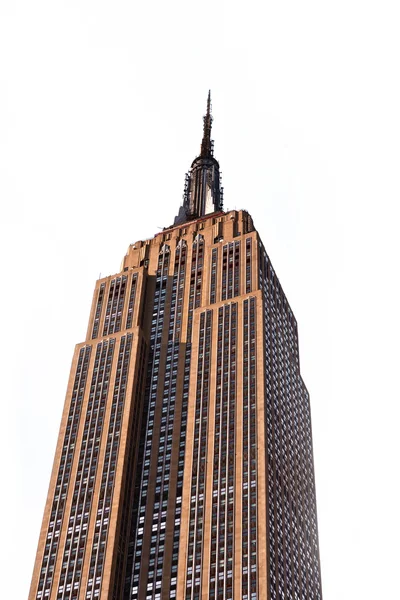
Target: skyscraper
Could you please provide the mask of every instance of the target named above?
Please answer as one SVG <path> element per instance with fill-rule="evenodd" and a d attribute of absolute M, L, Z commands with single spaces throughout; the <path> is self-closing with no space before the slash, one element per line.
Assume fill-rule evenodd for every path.
<path fill-rule="evenodd" d="M 193 162 L 186 178 L 183 203 L 173 225 L 147 240 L 130 245 L 118 274 L 100 279 L 96 283 L 86 339 L 75 349 L 30 592 L 29 600 L 146 600 L 321 599 L 321 590 L 309 396 L 300 374 L 296 321 L 250 215 L 244 210 L 224 212 L 219 165 L 213 154 L 211 103 L 209 94 L 200 154 Z"/>

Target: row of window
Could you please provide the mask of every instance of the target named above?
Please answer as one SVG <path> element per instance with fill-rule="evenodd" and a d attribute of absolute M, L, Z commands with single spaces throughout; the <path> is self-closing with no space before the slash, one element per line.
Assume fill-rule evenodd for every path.
<path fill-rule="evenodd" d="M 183 486 L 186 433 L 190 375 L 191 348 L 193 317 L 193 310 L 199 307 L 201 303 L 202 280 L 204 253 L 204 239 L 202 235 L 198 234 L 195 239 L 192 246 L 191 273 L 190 280 L 188 314 L 188 320 L 186 336 L 186 345 L 184 369 L 184 375 L 181 414 L 178 467 L 174 523 L 174 530 L 171 574 L 170 597 L 175 599 L 177 584 L 177 575 L 179 552 L 179 545 L 181 522 L 181 513 Z"/>
<path fill-rule="evenodd" d="M 209 598 L 215 599 L 221 596 L 226 600 L 232 600 L 233 596 L 234 531 L 235 493 L 235 438 L 236 416 L 236 395 L 237 313 L 237 303 L 232 303 L 219 308 L 218 315 L 217 364 L 215 418 L 212 510 L 210 579 Z"/>
<path fill-rule="evenodd" d="M 211 343 L 212 311 L 201 312 L 198 343 L 199 353 L 198 357 L 196 391 L 195 408 L 196 414 L 193 447 L 191 484 L 190 519 L 187 558 L 186 600 L 197 600 L 201 592 L 201 585 L 200 576 L 202 568 L 204 521 L 204 503 L 207 444 L 209 393 L 211 354 Z"/>
<path fill-rule="evenodd" d="M 97 346 L 90 389 L 83 430 L 78 462 L 65 542 L 57 595 L 58 600 L 73 600 L 78 597 L 92 503 L 104 421 L 110 376 L 115 343 L 115 338 L 99 343 Z"/>
<path fill-rule="evenodd" d="M 36 598 L 42 600 L 45 596 L 49 596 L 53 580 L 54 571 L 65 507 L 77 435 L 86 384 L 92 346 L 86 346 L 80 350 L 66 426 L 60 462 L 51 512 L 42 562 Z"/>
<path fill-rule="evenodd" d="M 127 279 L 126 275 L 112 280 L 110 286 L 103 328 L 103 336 L 109 335 L 114 333 L 120 331 L 121 327 L 122 313 L 124 307 Z"/>
<path fill-rule="evenodd" d="M 226 300 L 240 295 L 240 271 L 241 267 L 240 260 L 240 241 L 235 241 L 223 246 L 222 251 L 222 270 L 221 293 L 221 299 Z"/>
<path fill-rule="evenodd" d="M 257 599 L 257 480 L 257 454 L 256 431 L 256 318 L 255 311 L 256 301 L 253 297 L 244 301 L 243 306 L 243 447 L 242 470 L 243 483 L 242 502 L 242 600 Z"/>
<path fill-rule="evenodd" d="M 116 369 L 115 381 L 110 413 L 109 424 L 101 480 L 99 497 L 96 514 L 96 523 L 93 538 L 86 597 L 92 599 L 97 596 L 96 591 L 100 590 L 104 564 L 105 551 L 111 515 L 111 510 L 119 448 L 129 366 L 132 343 L 132 334 L 121 337 Z"/>
<path fill-rule="evenodd" d="M 116 548 L 117 555 L 112 600 L 118 600 L 122 598 L 129 598 L 131 593 L 131 578 L 134 553 L 134 538 L 133 534 L 137 521 L 138 502 L 140 487 L 140 478 L 144 441 L 140 426 L 142 414 L 146 408 L 142 406 L 147 362 L 147 345 L 142 337 L 140 344 L 138 367 L 136 373 L 134 399 L 132 409 L 132 418 L 127 435 L 128 443 L 126 461 L 127 461 L 126 474 L 132 474 L 125 477 L 122 488 L 122 515 L 119 532 L 119 539 Z M 132 476 L 136 471 L 136 477 Z"/>
<path fill-rule="evenodd" d="M 210 297 L 210 304 L 217 303 L 220 299 L 225 300 L 241 295 L 241 284 L 240 280 L 241 266 L 240 246 L 241 242 L 239 240 L 222 246 L 221 284 L 220 296 L 217 289 L 218 283 L 218 248 L 213 248 L 211 255 Z M 249 294 L 252 290 L 252 238 L 246 238 L 246 245 L 245 270 L 245 281 L 244 292 Z"/>
<path fill-rule="evenodd" d="M 147 409 L 147 418 L 144 422 L 146 427 L 143 451 L 142 465 L 138 465 L 141 470 L 141 479 L 134 542 L 132 576 L 131 574 L 130 591 L 132 600 L 136 600 L 139 596 L 139 590 L 142 561 L 145 521 L 152 511 L 147 498 L 150 479 L 150 464 L 152 455 L 155 411 L 159 376 L 162 332 L 163 332 L 166 295 L 170 258 L 170 247 L 164 244 L 159 255 L 152 318 L 145 398 L 145 405 Z M 159 500 L 153 506 L 155 513 L 166 511 L 168 499 L 160 496 Z M 154 571 L 155 563 L 155 556 L 157 540 L 152 540 L 149 563 L 149 571 Z M 161 492 L 161 481 L 156 484 L 156 494 Z M 163 541 L 158 538 L 158 552 Z M 148 595 L 152 598 L 152 591 Z"/>
<path fill-rule="evenodd" d="M 171 294 L 171 300 L 168 330 L 168 341 L 165 359 L 165 372 L 161 408 L 161 417 L 160 432 L 157 457 L 156 486 L 153 507 L 147 505 L 147 518 L 149 519 L 152 511 L 152 520 L 150 550 L 150 559 L 153 563 L 148 570 L 146 596 L 148 600 L 155 598 L 160 591 L 163 575 L 165 544 L 165 533 L 167 518 L 167 507 L 163 505 L 163 501 L 168 498 L 170 487 L 172 442 L 175 413 L 176 385 L 180 345 L 182 313 L 187 255 L 187 243 L 182 239 L 177 246 L 175 254 L 174 271 Z"/>
<path fill-rule="evenodd" d="M 102 335 L 106 336 L 120 331 L 122 327 L 122 319 L 124 311 L 126 294 L 128 282 L 128 277 L 124 275 L 122 277 L 118 277 L 111 280 L 105 309 L 104 320 Z M 96 339 L 99 334 L 107 285 L 103 282 L 100 286 L 97 298 L 93 324 L 92 333 L 92 339 Z M 130 288 L 128 304 L 125 324 L 125 328 L 129 329 L 133 326 L 133 321 L 138 274 L 134 273 L 130 279 Z"/>

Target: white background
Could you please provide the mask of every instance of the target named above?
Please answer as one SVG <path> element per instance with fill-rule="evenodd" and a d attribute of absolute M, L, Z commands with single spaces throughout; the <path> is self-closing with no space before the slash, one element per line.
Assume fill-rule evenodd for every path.
<path fill-rule="evenodd" d="M 129 243 L 155 235 L 159 228 L 171 224 L 180 204 L 185 172 L 199 150 L 207 92 L 212 90 L 216 158 L 221 162 L 226 208 L 246 208 L 252 215 L 299 323 L 302 374 L 311 393 L 323 591 L 325 600 L 398 598 L 399 542 L 399 243 L 400 161 L 399 10 L 397 1 L 321 0 L 225 1 L 177 1 L 1 0 L 0 7 L 1 391 L 1 488 L 0 597 L 9 600 L 23 600 L 27 597 L 74 344 L 84 340 L 95 279 L 117 272 Z"/>

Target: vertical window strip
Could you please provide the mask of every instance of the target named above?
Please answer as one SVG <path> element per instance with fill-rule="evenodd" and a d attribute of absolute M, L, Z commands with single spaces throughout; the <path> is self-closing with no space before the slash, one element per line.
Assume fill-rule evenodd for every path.
<path fill-rule="evenodd" d="M 257 510 L 257 450 L 256 437 L 257 433 L 256 428 L 257 421 L 256 410 L 257 383 L 256 378 L 256 342 L 257 338 L 256 327 L 256 313 L 255 306 L 256 302 L 255 298 L 250 298 L 250 403 L 250 453 L 249 457 L 250 473 L 250 546 L 249 550 L 250 556 L 250 586 L 251 600 L 257 600 L 257 586 L 258 582 L 257 565 L 257 549 L 258 545 L 257 536 L 258 517 Z"/>
<path fill-rule="evenodd" d="M 224 380 L 223 363 L 223 347 L 224 325 L 224 308 L 220 307 L 218 311 L 217 352 L 217 361 L 215 419 L 214 450 L 213 491 L 212 503 L 211 542 L 210 579 L 210 588 L 209 592 L 211 600 L 216 598 L 218 583 L 217 563 L 218 557 L 218 517 L 219 495 L 220 475 L 219 471 L 220 467 L 220 452 L 221 422 L 222 410 L 221 412 L 222 396 L 222 391 Z"/>
<path fill-rule="evenodd" d="M 250 424 L 249 413 L 249 326 L 248 299 L 243 302 L 243 402 L 243 460 L 242 471 L 243 483 L 242 506 L 242 596 L 243 600 L 248 600 L 249 596 L 249 539 L 250 517 L 249 490 L 250 485 L 249 470 L 249 462 L 248 458 L 249 452 L 249 428 Z"/>
<path fill-rule="evenodd" d="M 252 290 L 252 239 L 247 237 L 246 242 L 246 293 L 250 293 Z"/>
<path fill-rule="evenodd" d="M 168 340 L 165 375 L 162 402 L 162 412 L 157 461 L 156 484 L 153 509 L 152 532 L 152 539 L 151 544 L 154 549 L 151 558 L 154 562 L 154 568 L 148 571 L 146 599 L 150 600 L 160 593 L 161 584 L 167 585 L 167 575 L 163 577 L 164 552 L 165 544 L 165 533 L 171 462 L 172 438 L 175 413 L 176 383 L 178 368 L 182 314 L 186 266 L 187 248 L 186 242 L 182 240 L 178 245 L 176 250 L 171 298 L 171 307 L 168 331 Z"/>
<path fill-rule="evenodd" d="M 304 541 L 301 560 L 302 565 L 303 577 L 307 582 L 307 592 L 310 599 L 315 599 L 315 580 L 319 578 L 319 564 L 316 570 L 313 559 L 314 549 L 312 546 L 312 536 L 311 532 L 312 522 L 316 517 L 314 484 L 312 472 L 313 471 L 312 456 L 311 426 L 311 417 L 309 409 L 308 395 L 302 383 L 299 372 L 297 375 L 297 386 L 299 394 L 301 409 L 299 416 L 301 436 L 300 443 L 300 451 L 302 455 L 303 468 L 300 480 L 303 500 L 303 537 Z"/>
<path fill-rule="evenodd" d="M 188 402 L 190 378 L 191 350 L 193 309 L 199 307 L 201 303 L 202 279 L 203 274 L 204 252 L 204 239 L 200 233 L 193 242 L 192 250 L 189 295 L 188 320 L 186 338 L 186 344 L 183 389 L 181 422 L 179 451 L 175 515 L 171 576 L 170 597 L 174 598 L 176 594 L 177 582 L 177 572 L 179 552 L 180 529 L 181 523 L 181 509 L 183 486 L 186 433 Z"/>
<path fill-rule="evenodd" d="M 71 506 L 63 557 L 63 564 L 60 576 L 57 596 L 57 600 L 74 600 L 78 598 L 86 543 L 87 533 L 93 496 L 99 452 L 105 412 L 109 380 L 111 371 L 115 339 L 98 343 L 97 347 L 89 398 L 86 414 L 78 465 Z"/>
<path fill-rule="evenodd" d="M 298 579 L 295 584 L 302 595 L 308 597 L 307 567 L 306 562 L 306 548 L 305 525 L 307 506 L 306 507 L 307 499 L 304 492 L 306 484 L 304 480 L 304 474 L 306 469 L 305 458 L 303 451 L 303 407 L 302 398 L 298 384 L 298 373 L 293 364 L 291 371 L 292 371 L 292 382 L 294 385 L 293 403 L 294 415 L 294 448 L 296 463 L 296 495 L 292 500 L 293 510 L 293 514 L 296 518 L 295 523 L 297 527 L 297 543 L 295 547 L 296 553 L 295 558 L 296 572 Z"/>
<path fill-rule="evenodd" d="M 110 317 L 108 323 L 108 331 L 103 335 L 107 335 L 113 333 L 116 321 L 117 311 L 119 304 L 119 300 L 121 292 L 121 277 L 117 277 L 116 284 L 114 290 L 114 294 L 111 309 Z"/>
<path fill-rule="evenodd" d="M 209 598 L 213 599 L 222 597 L 227 600 L 233 600 L 233 564 L 234 542 L 234 492 L 235 470 L 235 432 L 236 410 L 236 341 L 237 319 L 237 303 L 219 308 L 218 316 L 217 373 L 216 392 L 214 458 L 212 512 L 211 555 L 210 570 L 210 583 Z"/>
<path fill-rule="evenodd" d="M 221 300 L 223 301 L 228 298 L 227 292 L 228 270 L 228 255 L 229 245 L 224 245 L 222 251 L 223 255 L 222 266 L 221 289 Z"/>
<path fill-rule="evenodd" d="M 234 244 L 234 258 L 232 266 L 233 266 L 233 297 L 240 296 L 240 241 L 236 241 Z"/>
<path fill-rule="evenodd" d="M 228 246 L 228 259 L 227 282 L 227 299 L 233 298 L 233 289 L 234 267 L 234 244 L 232 241 Z"/>
<path fill-rule="evenodd" d="M 122 276 L 111 281 L 107 305 L 105 320 L 103 331 L 103 335 L 109 335 L 114 333 L 120 331 L 121 327 L 122 314 L 124 305 L 126 286 L 127 278 L 126 276 Z"/>
<path fill-rule="evenodd" d="M 131 583 L 134 555 L 135 535 L 137 520 L 142 467 L 143 463 L 144 443 L 144 430 L 139 431 L 141 416 L 147 414 L 147 404 L 141 409 L 143 387 L 146 375 L 146 344 L 143 338 L 140 345 L 139 367 L 139 373 L 136 383 L 134 406 L 135 406 L 129 439 L 129 449 L 127 473 L 133 473 L 136 459 L 136 476 L 128 479 L 125 483 L 122 524 L 121 523 L 116 572 L 112 600 L 121 600 L 121 593 L 123 598 L 130 598 L 131 592 Z"/>
<path fill-rule="evenodd" d="M 256 432 L 256 331 L 255 308 L 255 297 L 243 302 L 243 462 L 242 527 L 242 600 L 255 600 L 257 596 L 257 496 L 257 455 Z"/>
<path fill-rule="evenodd" d="M 307 532 L 306 536 L 307 542 L 307 557 L 309 581 L 315 598 L 320 600 L 322 596 L 321 587 L 319 558 L 317 521 L 313 455 L 312 443 L 311 418 L 310 406 L 308 393 L 301 379 L 300 374 L 298 374 L 298 387 L 303 400 L 304 407 L 302 412 L 304 420 L 305 441 L 307 470 L 307 484 L 305 489 L 307 496 L 308 517 Z"/>
<path fill-rule="evenodd" d="M 222 282 L 221 289 L 222 287 L 221 299 L 224 300 L 232 298 L 240 295 L 240 241 L 232 242 L 223 246 L 222 278 Z"/>
<path fill-rule="evenodd" d="M 116 314 L 112 316 L 111 324 L 109 333 L 113 333 L 121 331 L 121 325 L 125 299 L 127 280 L 127 276 L 122 276 L 122 279 L 119 294 L 116 310 Z"/>
<path fill-rule="evenodd" d="M 211 267 L 210 290 L 210 304 L 214 304 L 216 301 L 217 269 L 218 259 L 218 249 L 214 248 L 212 251 L 211 263 Z"/>
<path fill-rule="evenodd" d="M 105 321 L 104 319 L 103 335 L 107 335 L 108 333 L 111 316 L 112 308 L 117 285 L 119 289 L 119 284 L 117 278 L 110 281 L 110 286 L 106 308 Z M 118 289 L 117 292 L 118 295 Z"/>
<path fill-rule="evenodd" d="M 145 395 L 145 405 L 147 412 L 147 421 L 144 420 L 145 431 L 144 452 L 138 506 L 137 520 L 133 554 L 133 564 L 130 594 L 133 600 L 138 599 L 139 591 L 140 575 L 142 560 L 142 548 L 144 533 L 144 524 L 146 512 L 147 494 L 149 484 L 150 464 L 153 442 L 154 419 L 159 371 L 159 365 L 163 325 L 170 256 L 170 247 L 164 244 L 159 255 L 156 277 L 156 286 L 154 298 L 147 377 Z"/>
<path fill-rule="evenodd" d="M 211 348 L 212 311 L 205 311 L 200 316 L 199 343 L 199 352 L 197 370 L 196 403 L 191 486 L 190 519 L 187 559 L 186 600 L 195 600 L 201 596 L 201 578 L 203 547 L 204 517 L 204 500 L 206 469 L 209 387 Z"/>
<path fill-rule="evenodd" d="M 126 329 L 128 329 L 132 327 L 133 321 L 134 309 L 137 284 L 137 281 L 138 277 L 136 272 L 132 277 L 131 288 L 129 299 L 128 310 L 126 324 Z"/>
<path fill-rule="evenodd" d="M 99 595 L 101 587 L 106 546 L 112 503 L 119 446 L 122 421 L 132 342 L 132 334 L 121 337 L 110 417 L 102 475 L 99 501 L 97 507 L 95 532 L 93 540 L 86 597 L 93 599 Z"/>
<path fill-rule="evenodd" d="M 37 600 L 50 595 L 51 590 L 58 547 L 71 471 L 80 417 L 92 347 L 86 346 L 80 350 L 66 427 L 63 443 L 62 451 L 50 517 L 50 522 L 47 532 L 45 549 L 42 561 L 39 582 L 36 596 Z"/>
<path fill-rule="evenodd" d="M 99 327 L 102 309 L 103 302 L 104 298 L 105 285 L 103 282 L 100 286 L 96 307 L 94 320 L 92 334 L 92 339 L 96 339 L 98 337 Z"/>

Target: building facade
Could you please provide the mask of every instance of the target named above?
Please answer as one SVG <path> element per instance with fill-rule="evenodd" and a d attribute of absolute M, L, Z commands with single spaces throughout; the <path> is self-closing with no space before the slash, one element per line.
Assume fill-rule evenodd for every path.
<path fill-rule="evenodd" d="M 224 212 L 218 161 L 213 157 L 211 104 L 209 95 L 200 155 L 194 160 L 186 178 L 183 204 L 174 223 L 151 239 L 130 245 L 118 274 L 97 280 L 86 338 L 75 349 L 30 592 L 29 600 L 213 600 L 322 599 L 321 589 L 309 396 L 300 374 L 297 324 L 250 215 L 245 210 Z"/>

